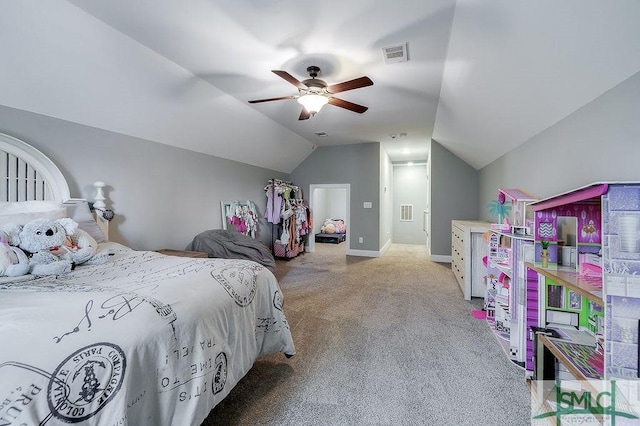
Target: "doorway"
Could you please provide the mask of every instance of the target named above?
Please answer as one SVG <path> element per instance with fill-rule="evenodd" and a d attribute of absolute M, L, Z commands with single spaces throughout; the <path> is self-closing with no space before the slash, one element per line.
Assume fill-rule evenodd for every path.
<path fill-rule="evenodd" d="M 394 164 L 393 193 L 393 199 L 392 234 L 394 243 L 429 246 L 429 219 L 428 171 L 426 163 L 413 163 L 409 164 Z"/>
<path fill-rule="evenodd" d="M 346 241 L 347 249 L 350 248 L 350 184 L 310 184 L 309 207 L 312 213 L 312 222 L 310 232 L 307 241 L 307 252 L 315 252 L 315 234 L 319 232 L 322 225 L 327 218 L 334 219 L 344 219 L 346 230 Z"/>

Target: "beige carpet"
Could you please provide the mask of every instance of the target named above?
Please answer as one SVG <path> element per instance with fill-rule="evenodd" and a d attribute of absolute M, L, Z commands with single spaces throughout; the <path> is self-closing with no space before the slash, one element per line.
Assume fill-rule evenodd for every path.
<path fill-rule="evenodd" d="M 316 250 L 289 261 L 278 261 L 276 273 L 284 293 L 285 309 L 297 349 L 296 357 L 287 360 L 281 353 L 258 360 L 250 372 L 212 412 L 202 426 L 224 425 L 530 425 L 530 398 L 524 379 L 524 371 L 507 359 L 485 322 L 472 317 L 471 310 L 481 305 L 481 300 L 465 301 L 448 264 L 429 263 L 425 247 L 393 244 L 380 258 L 346 257 L 344 244 L 316 244 Z"/>

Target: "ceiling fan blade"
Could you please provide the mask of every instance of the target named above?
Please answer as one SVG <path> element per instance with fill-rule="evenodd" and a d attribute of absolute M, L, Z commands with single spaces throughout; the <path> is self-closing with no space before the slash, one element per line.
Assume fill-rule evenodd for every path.
<path fill-rule="evenodd" d="M 347 109 L 357 113 L 361 114 L 368 110 L 368 107 L 357 104 L 341 99 L 333 97 L 330 97 L 328 103 L 332 105 Z"/>
<path fill-rule="evenodd" d="M 345 91 L 356 89 L 373 85 L 373 81 L 367 77 L 364 76 L 359 78 L 336 84 L 328 86 L 326 90 L 330 93 L 334 94 Z"/>
<path fill-rule="evenodd" d="M 280 70 L 272 70 L 272 72 L 279 76 L 299 89 L 308 89 L 308 87 L 290 74 L 288 72 Z"/>
<path fill-rule="evenodd" d="M 311 115 L 307 111 L 305 108 L 303 108 L 299 117 L 299 120 L 305 120 L 309 119 Z"/>
<path fill-rule="evenodd" d="M 298 97 L 296 96 L 290 95 L 292 96 L 287 96 L 272 98 L 256 100 L 247 101 L 250 103 L 258 103 L 271 101 L 282 100 L 295 99 Z"/>

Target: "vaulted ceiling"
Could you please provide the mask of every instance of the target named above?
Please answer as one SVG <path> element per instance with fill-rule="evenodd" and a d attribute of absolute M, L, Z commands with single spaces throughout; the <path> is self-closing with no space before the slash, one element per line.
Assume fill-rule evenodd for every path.
<path fill-rule="evenodd" d="M 0 104 L 284 172 L 291 171 L 318 146 L 380 141 L 393 161 L 425 160 L 428 154 L 428 141 L 432 138 L 478 170 L 640 71 L 640 3 L 636 0 L 550 0 L 528 1 L 498 0 L 390 0 L 301 2 L 292 0 L 108 0 L 10 0 L 0 3 Z M 309 77 L 306 68 L 312 64 L 321 68 L 319 77 L 331 85 L 367 75 L 374 85 L 342 92 L 334 96 L 369 108 L 361 114 L 329 104 L 308 120 L 298 120 L 302 107 L 293 99 L 251 104 L 249 100 L 297 95 L 299 89 L 270 70 L 284 70 L 300 82 Z M 383 48 L 406 45 L 406 62 L 386 63 Z"/>

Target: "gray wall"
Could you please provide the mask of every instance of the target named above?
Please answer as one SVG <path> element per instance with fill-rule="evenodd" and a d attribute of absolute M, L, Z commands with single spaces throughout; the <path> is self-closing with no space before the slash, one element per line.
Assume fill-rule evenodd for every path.
<path fill-rule="evenodd" d="M 102 180 L 108 185 L 105 192 L 116 215 L 112 223 L 110 239 L 140 250 L 166 248 L 184 249 L 194 236 L 205 230 L 222 228 L 220 200 L 254 200 L 262 217 L 266 204 L 264 188 L 270 178 L 288 179 L 287 175 L 269 170 L 94 128 L 2 106 L 0 106 L 0 131 L 23 140 L 41 151 L 57 164 L 69 183 L 72 197 L 93 199 L 93 181 Z M 260 239 L 271 242 L 270 228 L 262 218 L 258 230 Z"/>
<path fill-rule="evenodd" d="M 426 245 L 427 235 L 423 230 L 423 212 L 427 207 L 427 169 L 425 165 L 403 166 L 397 165 L 394 168 L 393 213 L 393 243 Z M 413 204 L 413 221 L 400 221 L 400 206 L 403 204 Z"/>
<path fill-rule="evenodd" d="M 431 225 L 431 256 L 451 256 L 451 220 L 477 220 L 479 216 L 478 206 L 479 202 L 478 191 L 478 172 L 472 167 L 454 155 L 436 141 L 432 141 L 430 155 L 430 203 Z"/>
<path fill-rule="evenodd" d="M 598 181 L 640 181 L 640 73 L 638 73 L 512 151 L 480 170 L 480 196 L 479 205 L 481 216 L 488 220 L 489 216 L 485 205 L 497 198 L 497 188 L 520 188 L 540 198 L 544 198 Z"/>
<path fill-rule="evenodd" d="M 350 249 L 375 251 L 379 251 L 379 228 L 380 206 L 379 194 L 380 170 L 380 158 L 381 152 L 379 143 L 367 143 L 361 144 L 338 146 L 319 147 L 292 172 L 290 178 L 293 183 L 303 188 L 305 192 L 305 198 L 308 198 L 310 184 L 332 184 L 339 183 L 350 184 L 351 199 L 350 204 L 350 221 L 348 231 L 352 238 L 348 239 L 351 243 Z M 363 208 L 363 202 L 372 202 L 372 208 Z M 363 237 L 363 244 L 358 244 L 358 237 Z"/>

